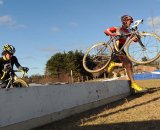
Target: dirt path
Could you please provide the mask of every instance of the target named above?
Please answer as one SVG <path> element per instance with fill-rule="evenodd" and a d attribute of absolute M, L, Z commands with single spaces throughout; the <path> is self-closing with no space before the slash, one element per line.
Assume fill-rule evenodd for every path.
<path fill-rule="evenodd" d="M 56 122 L 53 123 L 40 128 L 34 129 L 37 130 L 160 130 L 160 80 L 145 80 L 141 81 L 137 81 L 141 86 L 149 89 L 149 92 L 147 92 L 139 94 L 132 95 L 126 98 L 104 106 L 79 114 L 76 115 L 66 119 Z"/>

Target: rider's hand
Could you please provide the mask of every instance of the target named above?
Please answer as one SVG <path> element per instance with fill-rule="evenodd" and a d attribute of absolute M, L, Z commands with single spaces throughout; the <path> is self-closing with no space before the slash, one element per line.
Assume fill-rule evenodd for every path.
<path fill-rule="evenodd" d="M 22 71 L 26 72 L 27 73 L 29 69 L 28 67 L 19 67 L 19 70 Z"/>
<path fill-rule="evenodd" d="M 133 37 L 132 38 L 134 42 L 138 42 L 138 38 L 136 38 L 135 36 Z"/>
<path fill-rule="evenodd" d="M 22 67 L 22 70 L 27 73 L 29 70 L 29 68 L 27 67 Z"/>

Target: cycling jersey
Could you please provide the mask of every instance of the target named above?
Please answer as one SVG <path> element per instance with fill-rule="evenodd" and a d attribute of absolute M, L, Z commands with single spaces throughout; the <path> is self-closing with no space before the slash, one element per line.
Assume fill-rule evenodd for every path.
<path fill-rule="evenodd" d="M 119 44 L 124 44 L 125 43 L 128 36 L 125 35 L 128 34 L 130 31 L 130 29 L 126 28 L 123 26 L 121 27 L 113 27 L 109 28 L 104 31 L 105 34 L 111 36 L 121 35 L 122 37 L 119 38 Z"/>
<path fill-rule="evenodd" d="M 126 41 L 128 36 L 130 35 L 125 35 L 129 33 L 130 33 L 130 29 L 127 28 L 123 26 L 121 27 L 111 27 L 105 30 L 104 33 L 109 36 L 115 36 L 120 35 L 121 37 L 117 40 L 115 44 L 117 45 L 115 47 L 119 50 L 122 48 Z M 123 56 L 122 58 L 120 54 L 119 56 L 116 55 L 113 56 L 113 61 L 117 62 L 119 62 L 117 63 L 122 62 Z M 123 54 L 126 55 L 126 54 L 123 48 L 122 50 Z"/>
<path fill-rule="evenodd" d="M 0 57 L 0 78 L 3 74 L 3 71 L 5 66 L 10 66 L 11 68 L 11 70 L 13 70 L 13 66 L 16 65 L 17 68 L 21 68 L 21 66 L 18 61 L 16 57 L 17 56 L 12 56 L 10 60 L 6 60 L 2 57 Z"/>

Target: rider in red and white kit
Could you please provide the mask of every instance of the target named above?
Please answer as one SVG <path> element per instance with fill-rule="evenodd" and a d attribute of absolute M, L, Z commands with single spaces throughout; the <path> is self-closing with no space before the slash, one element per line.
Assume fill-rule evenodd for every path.
<path fill-rule="evenodd" d="M 103 32 L 108 36 L 120 36 L 119 38 L 116 42 L 115 49 L 117 50 L 121 49 L 124 44 L 126 41 L 129 35 L 128 36 L 124 34 L 128 34 L 130 31 L 130 26 L 132 22 L 133 24 L 133 18 L 131 16 L 127 15 L 123 15 L 121 18 L 122 26 L 120 27 L 114 27 L 116 26 L 108 28 Z M 136 83 L 133 77 L 133 73 L 132 64 L 130 60 L 128 59 L 124 50 L 122 50 L 124 54 L 117 57 L 120 61 L 122 63 L 117 63 L 113 61 L 112 60 L 108 68 L 108 72 L 110 72 L 111 71 L 113 67 L 118 66 L 122 66 L 126 68 L 126 71 L 129 78 L 131 82 L 131 88 L 132 88 L 136 91 L 134 92 L 141 91 L 142 91 L 142 88 L 137 84 Z M 134 41 L 136 42 L 136 37 Z"/>

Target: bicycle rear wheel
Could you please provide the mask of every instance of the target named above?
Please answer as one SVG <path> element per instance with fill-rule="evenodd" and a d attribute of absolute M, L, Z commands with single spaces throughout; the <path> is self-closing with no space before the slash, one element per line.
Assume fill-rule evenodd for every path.
<path fill-rule="evenodd" d="M 109 63 L 111 59 L 112 51 L 112 50 L 109 44 L 102 42 L 100 42 L 94 45 L 90 48 L 88 49 L 83 58 L 83 66 L 85 69 L 87 71 L 91 73 L 99 72 L 100 71 L 104 69 Z"/>
<path fill-rule="evenodd" d="M 145 49 L 141 47 L 141 45 L 137 42 L 135 42 L 132 40 L 129 41 L 126 47 L 126 52 L 129 59 L 134 62 L 140 64 L 146 64 L 150 63 L 154 61 L 160 57 L 160 37 L 155 34 L 151 33 L 143 32 L 140 33 L 140 38 L 142 42 L 145 47 Z"/>
<path fill-rule="evenodd" d="M 14 87 L 29 87 L 29 86 L 24 80 L 20 79 L 16 79 L 13 84 Z"/>

